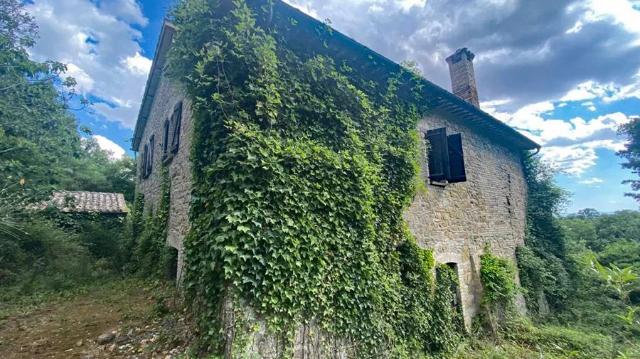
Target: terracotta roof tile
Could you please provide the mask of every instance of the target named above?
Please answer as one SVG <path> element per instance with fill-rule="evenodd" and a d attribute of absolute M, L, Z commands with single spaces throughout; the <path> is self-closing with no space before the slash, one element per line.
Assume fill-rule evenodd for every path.
<path fill-rule="evenodd" d="M 99 192 L 77 191 L 55 191 L 51 199 L 41 204 L 39 207 L 44 208 L 51 206 L 58 208 L 62 212 L 93 213 L 127 213 L 128 211 L 124 197 L 122 193 L 109 193 Z"/>

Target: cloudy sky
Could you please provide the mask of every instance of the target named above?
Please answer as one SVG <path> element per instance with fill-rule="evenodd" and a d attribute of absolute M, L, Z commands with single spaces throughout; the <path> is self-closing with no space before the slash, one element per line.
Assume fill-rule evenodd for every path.
<path fill-rule="evenodd" d="M 620 161 L 614 154 L 625 142 L 616 133 L 616 128 L 640 113 L 640 0 L 478 0 L 286 0 L 291 4 L 320 20 L 329 19 L 334 27 L 395 61 L 411 60 L 416 61 L 427 78 L 445 88 L 451 88 L 444 58 L 460 47 L 468 47 L 476 54 L 475 67 L 482 108 L 544 145 L 542 156 L 559 171 L 558 182 L 573 194 L 568 213 L 590 206 L 604 211 L 638 207 L 634 201 L 622 195 L 629 189 L 621 181 L 634 175 L 620 168 Z M 51 59 L 68 63 L 69 74 L 77 79 L 79 88 L 92 102 L 90 110 L 77 113 L 81 123 L 92 128 L 99 143 L 117 156 L 131 153 L 128 149 L 162 19 L 174 0 L 30 0 L 28 8 L 40 27 L 40 39 L 31 52 L 37 60 Z"/>

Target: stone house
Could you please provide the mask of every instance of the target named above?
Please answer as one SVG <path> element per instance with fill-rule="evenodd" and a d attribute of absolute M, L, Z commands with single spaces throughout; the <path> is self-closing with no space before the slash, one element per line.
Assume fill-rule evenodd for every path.
<path fill-rule="evenodd" d="M 423 88 L 432 100 L 429 108 L 433 110 L 418 123 L 418 131 L 424 135 L 424 145 L 429 144 L 429 157 L 422 160 L 420 178 L 428 190 L 417 194 L 411 206 L 406 210 L 405 217 L 409 227 L 421 246 L 433 249 L 436 262 L 448 264 L 457 271 L 459 282 L 458 295 L 463 311 L 465 324 L 469 326 L 479 307 L 481 288 L 479 276 L 479 257 L 487 245 L 499 256 L 515 261 L 515 249 L 524 244 L 527 185 L 523 174 L 522 159 L 530 151 L 539 149 L 539 145 L 480 109 L 473 67 L 474 54 L 464 47 L 447 58 L 452 83 L 453 93 L 443 89 L 427 80 L 423 80 Z M 178 273 L 183 263 L 183 241 L 189 229 L 189 215 L 191 188 L 191 165 L 190 158 L 192 131 L 190 100 L 183 89 L 164 74 L 165 67 L 175 28 L 166 21 L 161 32 L 134 134 L 132 149 L 138 153 L 137 162 L 139 174 L 137 190 L 144 195 L 146 204 L 158 202 L 160 194 L 161 179 L 159 168 L 164 163 L 168 169 L 171 182 L 171 197 L 167 244 L 178 250 Z M 358 60 L 365 63 L 371 76 L 400 68 L 397 64 L 335 30 L 332 45 L 335 59 Z M 277 0 L 274 11 L 281 11 L 301 25 L 318 25 L 318 21 Z M 291 46 L 322 46 L 306 39 L 292 37 Z"/>

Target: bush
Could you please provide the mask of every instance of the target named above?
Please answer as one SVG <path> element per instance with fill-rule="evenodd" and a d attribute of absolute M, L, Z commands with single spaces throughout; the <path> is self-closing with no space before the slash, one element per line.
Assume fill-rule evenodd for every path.
<path fill-rule="evenodd" d="M 67 289 L 78 283 L 87 281 L 92 277 L 94 261 L 89 251 L 79 241 L 77 236 L 68 233 L 44 221 L 33 221 L 23 226 L 27 231 L 10 241 L 5 239 L 4 243 L 11 243 L 12 258 L 2 261 L 2 267 L 6 270 L 11 267 L 11 276 L 0 284 L 12 287 L 4 292 L 6 294 L 14 294 L 28 295 L 40 291 L 57 291 Z"/>
<path fill-rule="evenodd" d="M 577 358 L 613 358 L 616 352 L 613 339 L 609 336 L 565 327 L 555 326 L 541 326 L 537 327 L 532 325 L 526 321 L 517 321 L 510 324 L 508 333 L 505 338 L 520 345 L 537 349 L 539 352 L 560 355 L 564 357 Z"/>
<path fill-rule="evenodd" d="M 517 290 L 515 282 L 515 269 L 512 263 L 505 259 L 500 258 L 488 252 L 481 256 L 481 265 L 480 276 L 483 286 L 484 291 L 483 296 L 483 302 L 490 306 L 498 305 L 507 307 L 513 304 Z"/>

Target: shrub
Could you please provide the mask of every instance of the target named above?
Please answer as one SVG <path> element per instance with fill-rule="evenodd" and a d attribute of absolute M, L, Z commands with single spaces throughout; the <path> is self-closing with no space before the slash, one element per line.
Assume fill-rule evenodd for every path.
<path fill-rule="evenodd" d="M 81 244 L 76 236 L 62 230 L 44 221 L 32 221 L 24 226 L 28 231 L 13 241 L 14 259 L 11 265 L 15 270 L 11 281 L 2 284 L 13 286 L 7 293 L 28 295 L 40 291 L 57 291 L 67 289 L 78 283 L 84 282 L 92 278 L 93 268 L 93 259 L 86 247 Z M 7 266 L 6 261 L 2 266 Z"/>

